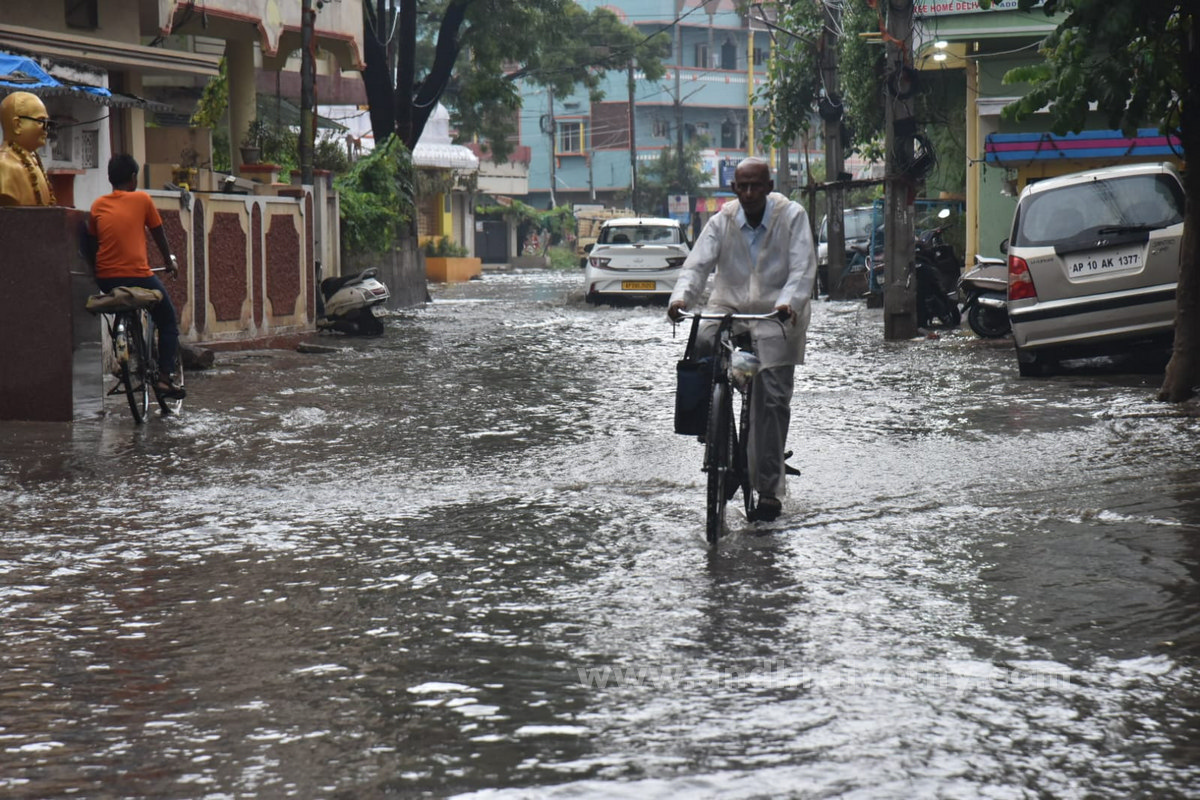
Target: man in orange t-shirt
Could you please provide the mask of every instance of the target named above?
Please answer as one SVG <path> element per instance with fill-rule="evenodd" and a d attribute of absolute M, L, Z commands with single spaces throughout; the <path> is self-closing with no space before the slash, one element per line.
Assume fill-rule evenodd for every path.
<path fill-rule="evenodd" d="M 183 398 L 184 390 L 171 381 L 178 347 L 178 326 L 176 312 L 164 285 L 152 272 L 148 263 L 145 232 L 148 228 L 160 252 L 169 274 L 174 278 L 178 267 L 162 227 L 162 221 L 150 195 L 137 191 L 138 162 L 129 154 L 117 154 L 108 163 L 108 176 L 114 191 L 94 200 L 87 225 L 94 247 L 93 262 L 97 284 L 102 291 L 108 292 L 119 286 L 136 286 L 160 291 L 163 299 L 150 310 L 159 334 L 159 379 L 156 389 L 160 395 L 170 398 Z"/>

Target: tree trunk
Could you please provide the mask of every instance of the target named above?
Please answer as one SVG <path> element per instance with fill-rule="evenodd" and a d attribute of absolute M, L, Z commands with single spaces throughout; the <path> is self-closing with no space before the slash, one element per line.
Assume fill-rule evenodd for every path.
<path fill-rule="evenodd" d="M 1197 246 L 1200 242 L 1200 169 L 1186 170 L 1184 181 L 1186 199 L 1184 227 L 1177 290 L 1177 306 L 1173 352 L 1158 397 L 1162 401 L 1181 402 L 1193 396 L 1200 381 L 1200 264 Z M 1200 47 L 1194 25 L 1180 25 L 1185 39 L 1181 42 L 1187 91 L 1181 104 L 1181 139 L 1185 157 L 1200 158 Z"/>
<path fill-rule="evenodd" d="M 375 17 L 378 30 L 373 27 L 367 11 L 370 0 L 364 3 L 364 58 L 366 66 L 362 74 L 364 86 L 368 101 L 373 136 L 377 144 L 382 145 L 395 130 L 395 110 L 393 100 L 393 86 L 386 38 L 391 27 L 385 24 L 388 19 L 386 0 L 377 0 Z"/>
<path fill-rule="evenodd" d="M 413 102 L 415 87 L 417 36 L 417 0 L 400 0 L 397 49 L 398 53 L 394 94 L 394 105 L 396 121 L 396 133 L 411 151 L 420 135 L 420 129 L 414 133 Z"/>

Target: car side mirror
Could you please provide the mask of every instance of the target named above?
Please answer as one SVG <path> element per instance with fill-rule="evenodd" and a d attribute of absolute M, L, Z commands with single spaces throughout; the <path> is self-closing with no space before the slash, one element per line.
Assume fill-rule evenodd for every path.
<path fill-rule="evenodd" d="M 1007 254 L 1008 250 L 1008 246 L 1009 240 L 1006 238 L 1000 242 L 999 247 L 1000 253 Z"/>
<path fill-rule="evenodd" d="M 591 252 L 595 245 L 595 243 L 590 243 L 585 245 L 583 249 L 584 253 L 587 254 Z"/>

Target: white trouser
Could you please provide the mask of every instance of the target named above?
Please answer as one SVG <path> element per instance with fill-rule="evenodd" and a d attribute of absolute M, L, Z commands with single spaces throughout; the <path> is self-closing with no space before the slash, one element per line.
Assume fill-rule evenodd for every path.
<path fill-rule="evenodd" d="M 742 432 L 748 439 L 748 461 L 752 486 L 759 493 L 782 498 L 786 493 L 784 456 L 790 420 L 790 407 L 794 385 L 794 364 L 758 370 L 752 386 L 749 432 Z M 711 355 L 714 346 L 717 326 L 706 321 L 701 326 L 697 340 L 697 357 Z"/>
<path fill-rule="evenodd" d="M 748 441 L 748 458 L 751 483 L 759 494 L 783 497 L 786 493 L 784 453 L 790 420 L 790 405 L 793 393 L 795 367 L 790 365 L 759 370 L 752 385 Z"/>

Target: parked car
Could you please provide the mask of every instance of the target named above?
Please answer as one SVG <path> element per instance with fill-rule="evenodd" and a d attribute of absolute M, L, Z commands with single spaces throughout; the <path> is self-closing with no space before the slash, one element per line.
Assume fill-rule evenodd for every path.
<path fill-rule="evenodd" d="M 667 300 L 673 290 L 681 268 L 690 250 L 683 224 L 673 219 L 628 217 L 608 220 L 603 223 L 596 243 L 588 250 L 585 268 L 586 301 L 592 303 L 624 299 L 633 300 Z"/>
<path fill-rule="evenodd" d="M 1026 187 L 1019 196 L 1009 239 L 1002 245 L 1008 263 L 1008 306 L 1021 376 L 1049 375 L 1057 371 L 1061 360 L 1134 351 L 1145 346 L 1162 348 L 1172 341 L 1176 306 L 1175 295 L 1183 231 L 1184 191 L 1178 171 L 1170 163 L 1129 165 L 1087 171 L 1039 181 Z"/>
<path fill-rule="evenodd" d="M 855 254 L 854 248 L 867 246 L 870 242 L 874 211 L 872 206 L 843 209 L 843 224 L 846 264 L 850 264 Z M 817 244 L 818 284 L 821 293 L 827 293 L 829 285 L 828 278 L 828 215 L 822 218 L 818 234 Z"/>

